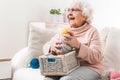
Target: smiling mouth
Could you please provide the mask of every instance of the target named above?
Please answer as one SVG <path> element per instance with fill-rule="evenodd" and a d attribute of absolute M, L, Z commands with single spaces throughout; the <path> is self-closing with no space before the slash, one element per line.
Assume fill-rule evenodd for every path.
<path fill-rule="evenodd" d="M 75 19 L 74 17 L 72 17 L 68 19 L 72 20 L 76 20 Z"/>
<path fill-rule="evenodd" d="M 73 18 L 70 18 L 70 20 L 75 20 L 74 16 Z"/>

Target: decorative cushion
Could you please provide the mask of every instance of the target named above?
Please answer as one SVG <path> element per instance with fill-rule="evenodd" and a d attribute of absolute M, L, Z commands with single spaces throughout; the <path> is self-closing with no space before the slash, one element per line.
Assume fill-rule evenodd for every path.
<path fill-rule="evenodd" d="M 110 80 L 114 79 L 119 80 L 120 80 L 120 71 L 112 71 L 110 74 Z"/>
<path fill-rule="evenodd" d="M 50 39 L 54 34 L 55 36 L 55 31 L 57 30 L 46 28 L 46 27 L 45 23 L 31 23 L 30 26 L 29 32 L 28 47 L 28 52 L 32 54 L 33 54 L 34 58 L 36 55 L 37 57 L 43 54 L 42 52 L 42 48 L 45 43 L 49 40 L 50 40 Z"/>
<path fill-rule="evenodd" d="M 111 70 L 109 71 L 114 70 L 120 70 L 120 64 L 119 66 L 120 62 L 120 29 L 116 28 L 110 28 L 106 41 L 104 49 L 103 54 L 105 58 L 103 59 L 105 59 L 106 67 L 107 67 L 106 70 Z"/>

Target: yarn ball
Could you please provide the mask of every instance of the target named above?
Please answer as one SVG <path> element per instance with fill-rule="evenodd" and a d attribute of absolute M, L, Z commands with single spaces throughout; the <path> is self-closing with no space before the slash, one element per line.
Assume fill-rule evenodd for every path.
<path fill-rule="evenodd" d="M 110 74 L 110 79 L 115 79 L 118 80 L 115 78 L 120 78 L 120 71 L 112 71 Z"/>
<path fill-rule="evenodd" d="M 38 58 L 33 58 L 30 62 L 30 67 L 34 69 L 36 69 L 40 67 Z"/>
<path fill-rule="evenodd" d="M 68 27 L 64 27 L 61 31 L 62 36 L 64 34 L 70 34 L 68 35 L 72 34 L 69 32 L 70 28 Z"/>

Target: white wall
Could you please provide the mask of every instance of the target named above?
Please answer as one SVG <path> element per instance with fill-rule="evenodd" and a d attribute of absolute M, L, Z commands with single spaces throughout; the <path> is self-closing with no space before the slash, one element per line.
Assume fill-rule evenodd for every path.
<path fill-rule="evenodd" d="M 23 48 L 27 46 L 27 40 L 28 36 L 27 38 L 28 28 L 28 23 L 32 21 L 48 21 L 50 20 L 49 18 L 49 14 L 48 16 L 50 8 L 55 8 L 59 3 L 59 2 L 63 3 L 64 4 L 63 2 L 67 2 L 65 1 L 61 1 L 59 0 L 59 1 L 53 0 L 0 0 L 0 58 L 3 57 L 11 57 L 18 51 Z"/>
<path fill-rule="evenodd" d="M 26 46 L 27 46 L 27 39 L 28 27 L 28 23 L 31 21 L 48 21 L 49 23 L 50 19 L 49 10 L 52 8 L 59 8 L 63 9 L 68 3 L 72 1 L 73 0 L 0 0 L 0 57 L 5 57 L 9 56 L 11 57 L 19 50 Z M 111 27 L 109 26 L 119 27 L 120 25 L 119 21 L 120 17 L 120 8 L 119 10 L 120 4 L 120 0 L 87 0 L 92 4 L 94 9 L 95 9 L 94 14 L 94 19 L 92 24 L 99 29 L 101 29 L 104 27 Z"/>
<path fill-rule="evenodd" d="M 94 15 L 93 26 L 94 24 L 97 28 L 98 26 L 98 29 L 101 29 L 105 27 L 115 27 L 119 28 L 120 26 L 120 21 L 119 23 L 120 17 L 120 8 L 119 10 L 120 4 L 120 0 L 90 0 L 93 6 L 94 10 Z"/>
<path fill-rule="evenodd" d="M 17 51 L 21 49 L 27 45 L 27 38 L 28 26 L 28 22 L 31 21 L 44 19 L 43 18 L 42 14 L 43 16 L 44 12 L 43 14 L 43 9 L 40 7 L 43 6 L 43 5 L 40 0 L 0 0 L 0 57 L 10 57 L 14 55 Z"/>

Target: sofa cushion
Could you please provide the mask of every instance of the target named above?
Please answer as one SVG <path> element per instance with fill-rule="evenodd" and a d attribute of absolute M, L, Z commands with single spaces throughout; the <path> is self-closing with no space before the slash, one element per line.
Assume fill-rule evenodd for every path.
<path fill-rule="evenodd" d="M 110 70 L 120 70 L 120 64 L 119 66 L 120 62 L 120 41 L 119 43 L 120 39 L 120 29 L 116 28 L 110 28 L 109 31 L 106 41 L 107 42 L 103 45 L 105 46 L 103 52 L 104 57 L 107 69 Z"/>
<path fill-rule="evenodd" d="M 37 69 L 27 68 L 22 68 L 18 70 L 14 73 L 13 78 L 12 80 L 43 80 L 44 76 L 41 75 L 40 70 L 41 69 Z"/>

